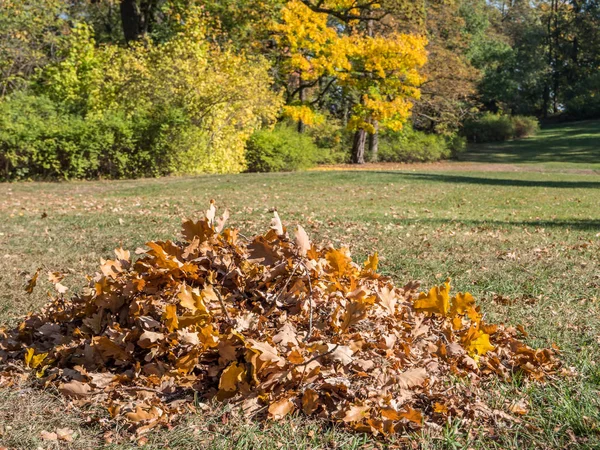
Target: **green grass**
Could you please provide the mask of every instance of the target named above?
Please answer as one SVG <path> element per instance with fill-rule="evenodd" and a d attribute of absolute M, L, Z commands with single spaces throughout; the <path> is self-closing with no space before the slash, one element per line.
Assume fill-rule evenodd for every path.
<path fill-rule="evenodd" d="M 529 138 L 499 143 L 477 144 L 471 145 L 468 152 L 461 156 L 461 160 L 488 163 L 539 164 L 546 168 L 553 169 L 563 168 L 600 170 L 600 121 L 582 121 L 544 127 L 537 135 Z"/>
<path fill-rule="evenodd" d="M 379 165 L 377 171 L 339 171 L 290 174 L 253 174 L 109 182 L 0 184 L 0 324 L 14 326 L 25 313 L 43 306 L 52 287 L 43 279 L 32 295 L 25 294 L 23 284 L 38 267 L 70 273 L 63 283 L 76 293 L 85 283 L 85 274 L 94 273 L 101 257 L 109 257 L 116 246 L 134 249 L 149 240 L 177 237 L 182 218 L 201 216 L 211 198 L 232 211 L 230 222 L 248 236 L 268 229 L 271 215 L 268 210 L 276 205 L 286 226 L 302 223 L 313 240 L 349 246 L 358 261 L 378 249 L 381 269 L 399 284 L 419 279 L 426 288 L 451 277 L 456 289 L 474 293 L 489 321 L 524 326 L 530 333 L 528 343 L 534 346 L 558 345 L 566 365 L 578 372 L 575 378 L 558 377 L 545 386 L 516 380 L 511 383 L 489 382 L 489 397 L 482 399 L 496 409 L 507 411 L 511 402 L 524 397 L 531 410 L 517 423 L 484 430 L 454 422 L 441 429 L 407 437 L 402 441 L 385 442 L 296 416 L 282 423 L 251 423 L 223 405 L 209 405 L 209 410 L 185 418 L 176 428 L 150 433 L 145 448 L 235 449 L 328 448 L 370 448 L 479 449 L 600 448 L 600 177 L 588 169 L 600 170 L 600 122 L 583 122 L 544 129 L 538 136 L 526 140 L 472 147 L 463 159 L 489 164 L 472 166 L 484 172 L 460 171 L 448 164 L 448 171 L 390 171 Z M 87 417 L 106 414 L 101 411 L 80 410 L 64 401 L 52 388 L 42 392 L 24 385 L 0 389 L 0 446 L 19 449 L 64 448 L 41 440 L 40 431 L 66 427 L 76 430 L 78 436 L 68 448 L 81 449 L 94 448 L 125 449 L 136 445 L 125 436 L 121 423 L 105 428 Z M 498 172 L 499 163 L 519 165 L 519 172 Z"/>
<path fill-rule="evenodd" d="M 101 257 L 108 257 L 119 244 L 134 250 L 148 240 L 177 237 L 181 219 L 200 216 L 211 198 L 232 211 L 231 223 L 248 235 L 266 230 L 270 219 L 269 208 L 276 206 L 288 227 L 301 222 L 313 240 L 349 246 L 357 260 L 378 249 L 381 259 L 381 269 L 399 284 L 420 279 L 426 288 L 450 276 L 456 289 L 473 292 L 490 321 L 524 325 L 530 333 L 529 343 L 536 346 L 558 345 L 567 366 L 573 366 L 579 375 L 572 379 L 558 378 L 548 385 L 509 385 L 493 382 L 487 402 L 504 411 L 523 389 L 532 410 L 520 423 L 490 431 L 465 428 L 452 424 L 437 433 L 411 437 L 419 448 L 600 448 L 599 367 L 600 349 L 600 178 L 594 175 L 523 172 L 313 172 L 293 174 L 253 174 L 113 182 L 29 183 L 0 185 L 0 323 L 14 325 L 23 314 L 44 304 L 51 286 L 44 280 L 30 297 L 22 291 L 24 282 L 37 267 L 70 272 L 63 283 L 75 291 L 85 283 L 84 275 L 95 271 Z M 151 433 L 147 448 L 360 448 L 378 448 L 378 441 L 296 418 L 281 424 L 249 424 L 227 412 L 193 415 L 174 430 Z M 53 391 L 31 392 L 25 385 L 24 390 L 0 389 L 0 443 L 11 448 L 35 448 L 48 445 L 40 441 L 39 432 L 66 425 L 79 431 L 72 448 L 96 448 L 104 442 L 97 424 L 85 422 L 86 412 L 68 406 Z M 131 444 L 120 441 L 120 428 L 114 428 L 110 448 L 128 448 Z M 509 300 L 494 300 L 494 292 Z"/>

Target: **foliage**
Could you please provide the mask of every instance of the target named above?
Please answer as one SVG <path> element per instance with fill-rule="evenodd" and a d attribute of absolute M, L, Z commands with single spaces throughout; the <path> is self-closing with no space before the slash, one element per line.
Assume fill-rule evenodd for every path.
<path fill-rule="evenodd" d="M 351 260 L 348 250 L 314 245 L 301 225 L 290 238 L 276 211 L 268 233 L 240 241 L 238 230 L 225 228 L 228 210 L 220 218 L 212 201 L 204 219 L 182 223 L 183 240 L 148 242 L 135 261 L 128 250 L 115 249 L 115 259 L 103 261 L 88 289 L 68 300 L 60 271 L 47 276 L 59 294 L 41 313 L 29 315 L 16 329 L 0 331 L 0 364 L 24 360 L 26 369 L 79 405 L 100 401 L 115 420 L 122 420 L 139 433 L 173 422 L 189 411 L 189 405 L 198 395 L 239 402 L 244 414 L 280 420 L 294 410 L 335 422 L 357 431 L 388 435 L 435 426 L 467 415 L 480 424 L 496 424 L 499 415 L 476 398 L 484 392 L 480 380 L 495 378 L 507 381 L 515 374 L 540 382 L 557 373 L 561 364 L 551 349 L 533 349 L 518 339 L 518 329 L 487 323 L 470 293 L 450 294 L 450 281 L 419 294 L 417 282 L 399 288 L 379 273 L 377 252 L 360 265 Z M 182 395 L 184 401 L 167 402 L 171 394 Z M 468 384 L 450 382 L 456 377 L 468 378 Z M 196 395 L 183 395 L 191 389 Z"/>
<path fill-rule="evenodd" d="M 409 116 L 412 104 L 410 100 L 419 96 L 418 86 L 423 81 L 417 70 L 426 62 L 426 39 L 420 36 L 400 33 L 391 33 L 385 36 L 371 36 L 356 32 L 340 33 L 340 30 L 349 29 L 346 25 L 334 26 L 328 13 L 313 9 L 300 0 L 292 0 L 283 8 L 281 22 L 274 26 L 278 45 L 284 49 L 285 60 L 282 69 L 284 76 L 297 80 L 290 97 L 304 89 L 316 86 L 322 79 L 330 79 L 324 83 L 328 87 L 334 83 L 359 99 L 353 106 L 352 116 L 348 123 L 349 129 L 373 129 L 372 120 L 382 121 L 382 125 L 394 129 L 399 129 Z M 339 1 L 327 6 L 335 10 L 343 5 Z M 351 8 L 348 13 L 354 14 Z"/>
<path fill-rule="evenodd" d="M 185 29 L 167 43 L 139 42 L 125 49 L 112 45 L 96 46 L 90 28 L 83 24 L 74 28 L 69 40 L 68 49 L 61 61 L 46 68 L 41 75 L 36 90 L 39 95 L 48 96 L 66 120 L 51 136 L 57 145 L 43 151 L 59 153 L 49 158 L 54 162 L 43 162 L 31 152 L 22 153 L 23 139 L 36 148 L 44 147 L 44 142 L 35 142 L 36 134 L 8 134 L 4 145 L 13 145 L 12 152 L 21 154 L 17 166 L 8 165 L 6 179 L 40 175 L 61 178 L 147 176 L 184 173 L 239 172 L 245 169 L 245 144 L 250 135 L 263 124 L 274 122 L 281 105 L 280 95 L 272 91 L 267 62 L 260 58 L 249 58 L 243 54 L 210 46 L 206 41 L 201 20 L 189 18 Z M 62 153 L 83 129 L 93 133 L 98 150 L 111 160 L 106 164 L 96 164 L 93 158 L 79 166 L 76 160 L 88 158 L 88 144 L 79 144 L 82 150 L 68 150 L 73 158 L 65 158 Z M 116 139 L 109 133 L 95 132 L 115 118 L 127 130 L 128 140 Z M 36 111 L 30 109 L 22 121 L 40 122 Z M 40 130 L 39 138 L 45 141 L 47 132 Z M 14 101 L 4 107 L 15 108 Z M 80 131 L 67 130 L 71 125 Z M 11 167 L 20 173 L 10 173 Z"/>
<path fill-rule="evenodd" d="M 451 158 L 465 149 L 464 141 L 458 136 L 443 136 L 421 132 L 408 127 L 406 127 L 398 132 L 389 131 L 381 134 L 378 159 L 383 162 L 428 162 Z"/>
<path fill-rule="evenodd" d="M 60 15 L 67 10 L 66 2 L 62 0 L 0 0 L 0 98 L 26 86 L 29 79 L 37 69 L 56 60 L 58 50 L 60 50 L 60 36 L 68 30 L 66 20 Z"/>
<path fill-rule="evenodd" d="M 144 135 L 148 139 L 152 132 L 149 124 L 133 121 L 118 113 L 85 119 L 78 115 L 66 112 L 48 98 L 37 96 L 13 95 L 0 104 L 0 165 L 2 169 L 0 179 L 7 180 L 39 178 L 60 178 L 64 179 L 106 177 L 115 178 L 160 175 L 162 153 L 151 146 L 143 148 L 139 141 Z"/>
<path fill-rule="evenodd" d="M 283 123 L 278 125 L 272 130 L 261 130 L 253 134 L 248 141 L 246 155 L 248 171 L 255 172 L 273 172 L 301 170 L 313 166 L 317 163 L 320 150 L 308 135 L 299 133 L 290 125 Z"/>
<path fill-rule="evenodd" d="M 486 142 L 503 141 L 516 138 L 521 138 L 533 135 L 539 130 L 539 124 L 536 118 L 523 116 L 511 116 L 499 114 L 486 113 L 481 116 L 466 123 L 463 132 L 470 142 Z"/>

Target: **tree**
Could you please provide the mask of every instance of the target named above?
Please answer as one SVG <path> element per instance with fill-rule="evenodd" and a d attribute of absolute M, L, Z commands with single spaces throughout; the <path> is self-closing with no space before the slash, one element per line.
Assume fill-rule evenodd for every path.
<path fill-rule="evenodd" d="M 277 42 L 282 52 L 283 61 L 280 67 L 284 78 L 288 79 L 288 89 L 286 114 L 302 124 L 318 119 L 318 114 L 313 107 L 332 86 L 342 89 L 348 98 L 354 99 L 347 127 L 355 133 L 351 160 L 356 163 L 364 163 L 367 133 L 375 134 L 377 124 L 397 130 L 408 119 L 412 105 L 411 100 L 419 96 L 419 86 L 422 80 L 418 70 L 426 61 L 425 38 L 415 35 L 396 32 L 377 34 L 361 26 L 364 17 L 374 20 L 386 16 L 385 11 L 380 11 L 370 2 L 352 3 L 352 7 L 342 7 L 346 2 L 320 2 L 313 4 L 307 1 L 291 0 L 283 9 L 281 22 L 273 28 L 278 33 Z M 307 90 L 313 98 L 307 101 Z"/>
<path fill-rule="evenodd" d="M 62 45 L 61 37 L 69 30 L 63 14 L 68 10 L 68 6 L 63 0 L 12 0 L 10 1 L 0 1 L 0 97 L 27 86 L 30 78 L 38 69 L 56 60 Z"/>

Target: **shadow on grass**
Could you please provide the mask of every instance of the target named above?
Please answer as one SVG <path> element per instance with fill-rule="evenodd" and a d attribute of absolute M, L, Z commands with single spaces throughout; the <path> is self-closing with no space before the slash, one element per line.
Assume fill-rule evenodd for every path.
<path fill-rule="evenodd" d="M 479 144 L 472 144 L 466 153 L 460 155 L 459 160 L 464 161 L 486 163 L 561 163 L 592 164 L 597 165 L 600 161 L 600 122 L 596 121 L 574 123 L 569 125 L 562 124 L 543 129 L 538 135 L 534 137 L 506 142 Z"/>
<path fill-rule="evenodd" d="M 505 228 L 509 227 L 528 228 L 561 228 L 582 231 L 588 230 L 593 231 L 600 229 L 600 219 L 575 219 L 543 220 L 514 221 L 492 220 L 462 219 L 451 219 L 421 218 L 415 219 L 409 218 L 403 219 L 394 219 L 394 223 L 403 225 L 424 224 L 436 226 L 456 224 L 476 228 Z"/>
<path fill-rule="evenodd" d="M 436 182 L 460 184 L 470 184 L 500 186 L 531 187 L 564 188 L 562 189 L 595 189 L 600 188 L 600 181 L 568 181 L 546 180 L 533 180 L 515 179 L 493 178 L 469 176 L 455 175 L 439 173 L 414 173 L 387 171 L 380 171 L 377 173 L 383 173 L 389 175 L 394 175 L 413 180 L 418 180 L 430 182 Z"/>

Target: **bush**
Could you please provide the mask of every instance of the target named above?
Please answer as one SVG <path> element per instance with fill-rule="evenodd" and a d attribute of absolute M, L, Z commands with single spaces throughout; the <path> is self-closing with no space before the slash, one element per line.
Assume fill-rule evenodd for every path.
<path fill-rule="evenodd" d="M 465 145 L 464 140 L 457 136 L 446 137 L 415 130 L 409 127 L 405 127 L 402 131 L 394 132 L 390 131 L 381 133 L 379 147 L 378 160 L 384 162 L 427 162 L 436 161 L 449 158 L 455 155 L 464 149 Z"/>
<path fill-rule="evenodd" d="M 59 106 L 46 97 L 17 94 L 0 103 L 0 163 L 2 180 L 11 180 L 35 178 L 59 178 L 63 179 L 108 177 L 117 178 L 158 175 L 165 173 L 160 156 L 152 152 L 155 147 L 139 141 L 141 136 L 149 136 L 153 133 L 147 123 L 137 122 L 118 113 L 90 118 L 84 118 L 76 114 L 63 111 Z"/>
<path fill-rule="evenodd" d="M 284 123 L 278 125 L 272 130 L 261 130 L 253 134 L 247 144 L 246 159 L 249 172 L 269 172 L 292 171 L 308 168 L 315 165 L 318 160 L 319 150 L 309 135 L 298 133 L 293 126 Z"/>
<path fill-rule="evenodd" d="M 90 28 L 85 25 L 76 26 L 68 38 L 67 49 L 59 62 L 48 66 L 40 73 L 29 94 L 20 94 L 0 100 L 0 161 L 3 179 L 10 180 L 28 178 L 118 178 L 175 174 L 240 172 L 246 168 L 245 144 L 254 131 L 275 121 L 282 102 L 281 95 L 271 89 L 272 82 L 267 61 L 211 46 L 205 38 L 201 21 L 191 16 L 182 31 L 166 43 L 137 42 L 124 49 L 115 45 L 96 46 Z"/>
<path fill-rule="evenodd" d="M 529 116 L 513 116 L 512 118 L 514 129 L 514 138 L 522 138 L 534 135 L 539 131 L 539 123 L 537 119 L 533 117 Z"/>
<path fill-rule="evenodd" d="M 315 144 L 319 149 L 317 156 L 317 164 L 337 164 L 349 162 L 350 156 L 349 150 L 352 146 L 352 142 L 353 132 L 349 131 L 338 121 L 332 118 L 329 118 L 321 123 L 308 127 L 306 132 L 312 139 Z"/>
<path fill-rule="evenodd" d="M 463 132 L 469 141 L 478 143 L 504 141 L 516 138 L 521 138 L 533 135 L 539 130 L 539 125 L 536 118 L 527 116 L 512 116 L 489 113 L 489 112 L 473 120 L 468 121 L 464 127 Z"/>

